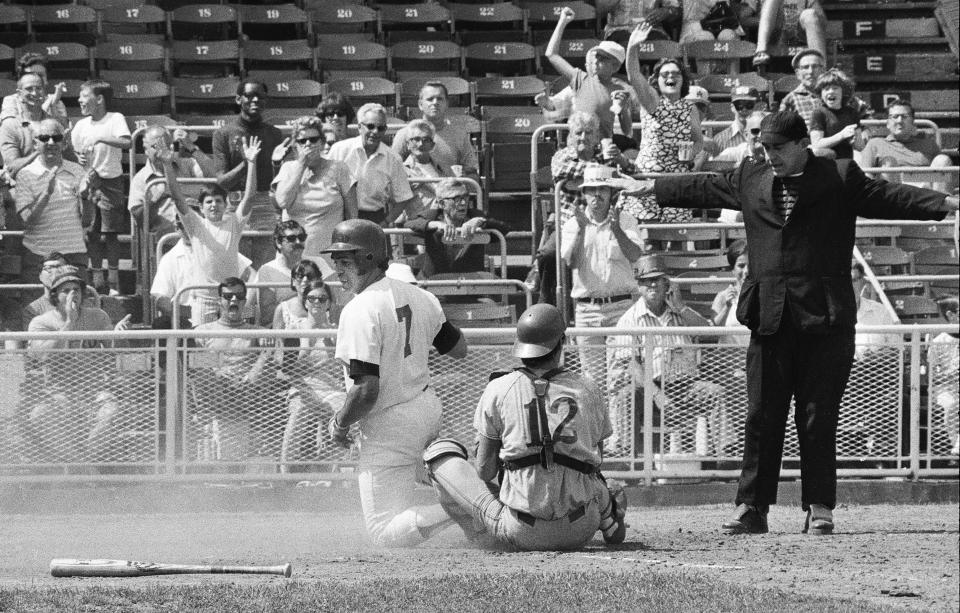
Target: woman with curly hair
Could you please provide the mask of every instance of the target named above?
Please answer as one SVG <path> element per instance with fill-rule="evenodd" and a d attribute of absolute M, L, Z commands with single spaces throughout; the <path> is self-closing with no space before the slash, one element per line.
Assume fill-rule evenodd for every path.
<path fill-rule="evenodd" d="M 341 162 L 323 157 L 325 147 L 322 121 L 317 117 L 305 116 L 297 119 L 294 125 L 293 137 L 296 143 L 296 159 L 283 163 L 271 187 L 275 193 L 277 205 L 283 210 L 282 220 L 295 220 L 306 230 L 307 238 L 303 253 L 303 257 L 321 257 L 321 251 L 329 245 L 334 226 L 345 219 L 351 219 L 357 216 L 356 192 L 347 166 Z"/>
<path fill-rule="evenodd" d="M 813 112 L 810 123 L 810 140 L 816 155 L 838 159 L 853 159 L 854 142 L 859 144 L 866 142 L 861 133 L 860 113 L 849 104 L 854 92 L 854 81 L 841 70 L 834 68 L 822 74 L 816 81 L 815 92 L 820 96 L 822 105 Z"/>
<path fill-rule="evenodd" d="M 635 163 L 639 172 L 678 173 L 688 171 L 693 160 L 702 148 L 703 142 L 699 112 L 693 102 L 685 99 L 690 87 L 690 78 L 682 60 L 665 58 L 656 63 L 648 81 L 640 70 L 636 47 L 645 41 L 652 29 L 651 24 L 643 23 L 631 35 L 626 61 L 628 76 L 640 100 L 641 141 L 638 156 Z M 692 213 L 690 209 L 659 208 L 653 195 L 635 197 L 621 197 L 622 208 L 633 214 L 640 223 L 660 222 L 665 223 L 682 223 L 692 220 Z M 681 160 L 681 147 L 684 154 Z"/>

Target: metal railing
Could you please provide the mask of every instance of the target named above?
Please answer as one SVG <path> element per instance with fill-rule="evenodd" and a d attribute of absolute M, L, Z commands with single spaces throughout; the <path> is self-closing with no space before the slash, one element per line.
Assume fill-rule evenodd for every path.
<path fill-rule="evenodd" d="M 332 360 L 336 330 L 274 331 L 274 330 L 6 333 L 0 337 L 8 349 L 0 355 L 0 481 L 66 480 L 264 480 L 344 477 L 343 466 L 355 466 L 355 455 L 332 448 L 325 442 L 326 419 L 343 403 L 343 369 Z M 650 484 L 659 479 L 733 479 L 738 473 L 746 411 L 745 346 L 737 341 L 746 331 L 733 328 L 568 329 L 567 368 L 585 373 L 598 383 L 614 427 L 614 436 L 605 443 L 605 473 Z M 864 354 L 855 362 L 840 411 L 837 441 L 840 476 L 957 477 L 957 470 L 949 465 L 956 435 L 957 342 L 942 333 L 957 332 L 955 325 L 858 327 Z M 441 433 L 463 441 L 472 441 L 474 406 L 487 383 L 488 373 L 511 363 L 515 329 L 469 329 L 464 331 L 471 348 L 465 361 L 434 354 L 431 357 L 432 383 L 445 408 Z M 711 391 L 699 404 L 669 401 L 678 378 L 655 374 L 657 367 L 635 368 L 641 358 L 644 365 L 659 364 L 660 371 L 702 382 Z M 788 425 L 784 452 L 784 477 L 799 476 L 797 436 Z M 69 347 L 38 349 L 36 341 L 73 341 Z M 607 345 L 577 345 L 578 337 L 605 337 Z M 260 362 L 256 377 L 243 377 Z"/>

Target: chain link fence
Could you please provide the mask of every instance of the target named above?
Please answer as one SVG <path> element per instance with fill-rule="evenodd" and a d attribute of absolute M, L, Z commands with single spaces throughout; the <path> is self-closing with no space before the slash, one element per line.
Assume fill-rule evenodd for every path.
<path fill-rule="evenodd" d="M 343 370 L 333 358 L 334 330 L 315 330 L 292 337 L 288 332 L 250 329 L 214 332 L 184 331 L 73 333 L 69 348 L 42 349 L 42 341 L 64 335 L 14 333 L 4 336 L 6 350 L 0 356 L 0 480 L 27 480 L 41 476 L 109 475 L 130 478 L 320 478 L 354 470 L 357 452 L 331 446 L 325 431 L 330 418 L 346 398 Z M 569 330 L 564 365 L 597 380 L 615 431 L 605 445 L 606 468 L 622 476 L 644 479 L 734 477 L 738 474 L 746 409 L 745 337 L 730 329 L 661 329 L 634 329 L 629 336 L 606 337 L 613 330 Z M 902 335 L 914 327 L 873 329 L 872 342 L 860 345 L 840 412 L 837 443 L 841 475 L 928 476 L 954 474 L 958 431 L 958 345 L 948 326 L 925 326 L 910 343 Z M 490 374 L 516 366 L 511 354 L 514 330 L 467 330 L 471 350 L 464 360 L 431 355 L 432 384 L 445 407 L 441 434 L 474 445 L 473 415 Z M 788 419 L 784 455 L 784 475 L 796 475 L 800 452 L 792 416 Z M 576 343 L 580 338 L 593 338 L 594 344 Z"/>

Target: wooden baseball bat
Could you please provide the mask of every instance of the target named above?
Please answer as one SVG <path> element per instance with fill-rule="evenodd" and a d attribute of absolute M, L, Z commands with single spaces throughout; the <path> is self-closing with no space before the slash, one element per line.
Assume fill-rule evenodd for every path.
<path fill-rule="evenodd" d="M 272 574 L 290 577 L 292 570 L 290 563 L 275 566 L 235 565 L 190 565 L 158 563 L 123 560 L 97 559 L 52 559 L 49 567 L 53 577 L 133 577 L 159 575 L 182 574 Z"/>

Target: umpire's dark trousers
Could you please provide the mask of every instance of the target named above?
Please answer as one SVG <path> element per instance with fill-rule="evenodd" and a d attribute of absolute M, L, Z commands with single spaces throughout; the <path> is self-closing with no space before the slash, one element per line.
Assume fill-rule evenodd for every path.
<path fill-rule="evenodd" d="M 786 422 L 791 399 L 795 399 L 795 421 L 800 447 L 803 510 L 807 510 L 810 504 L 821 504 L 833 509 L 836 502 L 836 437 L 839 407 L 850 373 L 855 349 L 855 330 L 851 328 L 824 335 L 803 333 L 791 321 L 789 309 L 785 309 L 780 329 L 773 335 L 752 334 L 747 356 L 748 407 L 745 426 L 743 462 L 736 503 L 763 507 L 775 503 L 784 444 Z"/>

